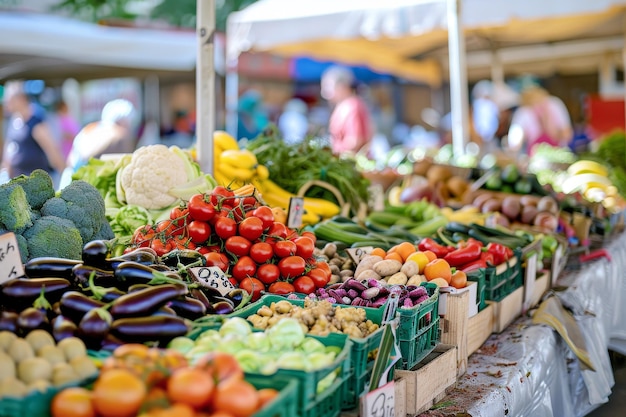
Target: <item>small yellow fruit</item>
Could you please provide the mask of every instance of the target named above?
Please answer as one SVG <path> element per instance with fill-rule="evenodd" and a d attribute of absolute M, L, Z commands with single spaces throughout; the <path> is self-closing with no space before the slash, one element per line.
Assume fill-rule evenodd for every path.
<path fill-rule="evenodd" d="M 409 256 L 406 260 L 407 261 L 412 261 L 416 263 L 418 265 L 419 269 L 419 274 L 423 274 L 425 266 L 429 263 L 429 260 L 425 253 L 420 251 L 417 251 Z"/>

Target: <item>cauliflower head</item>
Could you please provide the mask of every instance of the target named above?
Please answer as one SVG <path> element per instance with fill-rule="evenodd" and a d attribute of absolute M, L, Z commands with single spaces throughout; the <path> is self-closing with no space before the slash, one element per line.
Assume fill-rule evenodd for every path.
<path fill-rule="evenodd" d="M 155 209 L 162 209 L 171 205 L 177 201 L 177 197 L 173 196 L 168 193 L 171 189 L 186 184 L 191 180 L 189 173 L 189 162 L 183 159 L 169 148 L 161 144 L 141 147 L 133 153 L 129 164 L 123 168 L 120 179 L 126 203 L 143 207 L 150 210 Z"/>

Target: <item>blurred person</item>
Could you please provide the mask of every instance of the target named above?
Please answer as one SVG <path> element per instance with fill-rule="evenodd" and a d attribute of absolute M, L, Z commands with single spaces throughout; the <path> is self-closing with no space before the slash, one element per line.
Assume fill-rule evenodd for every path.
<path fill-rule="evenodd" d="M 472 90 L 472 124 L 476 134 L 480 137 L 483 145 L 484 151 L 488 152 L 496 147 L 496 141 L 495 137 L 499 124 L 499 109 L 493 98 L 493 84 L 487 80 L 481 80 L 476 84 Z"/>
<path fill-rule="evenodd" d="M 355 78 L 353 73 L 349 68 L 334 66 L 327 69 L 323 74 L 321 80 L 321 94 L 333 107 L 329 122 L 330 141 L 333 152 L 337 154 L 344 153 L 356 153 L 369 146 L 374 134 L 372 119 L 366 103 L 356 94 L 354 87 Z"/>
<path fill-rule="evenodd" d="M 238 108 L 238 118 L 237 139 L 246 139 L 251 140 L 257 137 L 269 124 L 269 120 L 266 109 L 263 104 L 261 94 L 255 90 L 248 90 L 239 97 Z"/>
<path fill-rule="evenodd" d="M 514 113 L 511 122 L 508 135 L 508 148 L 513 151 L 520 151 L 532 156 L 537 145 L 544 143 L 557 147 L 567 147 L 573 136 L 573 130 L 571 120 L 567 109 L 562 100 L 555 96 L 550 95 L 546 90 L 534 84 L 524 88 L 520 95 L 520 105 Z"/>
<path fill-rule="evenodd" d="M 58 121 L 58 126 L 60 135 L 61 149 L 64 158 L 67 159 L 75 137 L 80 130 L 80 125 L 71 114 L 67 105 L 64 101 L 58 103 L 56 110 Z"/>
<path fill-rule="evenodd" d="M 29 175 L 34 169 L 43 169 L 49 172 L 53 177 L 61 173 L 65 167 L 65 160 L 48 124 L 45 120 L 45 111 L 30 100 L 28 96 L 23 90 L 21 84 L 8 84 L 4 92 L 5 109 L 10 116 L 4 139 L 4 149 L 2 155 L 2 169 L 6 171 L 10 178 L 24 174 Z"/>
<path fill-rule="evenodd" d="M 298 143 L 305 139 L 309 129 L 307 116 L 308 110 L 306 103 L 302 100 L 294 97 L 285 104 L 283 113 L 278 117 L 278 127 L 285 142 L 289 144 L 293 144 Z"/>
<path fill-rule="evenodd" d="M 173 131 L 162 138 L 161 142 L 166 145 L 169 146 L 175 145 L 183 149 L 187 149 L 192 147 L 195 141 L 193 134 L 191 122 L 190 121 L 187 112 L 183 110 L 179 110 L 175 112 L 173 127 Z"/>
<path fill-rule="evenodd" d="M 74 171 L 88 162 L 90 158 L 98 158 L 104 154 L 115 153 L 132 153 L 135 148 L 134 128 L 136 115 L 135 107 L 130 101 L 123 99 L 117 99 L 109 102 L 103 108 L 101 115 L 101 120 L 87 124 L 75 137 L 67 162 L 68 168 Z"/>

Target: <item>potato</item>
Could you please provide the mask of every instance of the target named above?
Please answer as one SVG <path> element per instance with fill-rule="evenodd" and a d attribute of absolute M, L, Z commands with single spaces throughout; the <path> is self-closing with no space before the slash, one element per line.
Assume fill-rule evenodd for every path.
<path fill-rule="evenodd" d="M 51 386 L 51 382 L 44 380 L 38 380 L 26 386 L 27 392 L 31 392 L 36 391 L 43 393 L 47 391 Z"/>
<path fill-rule="evenodd" d="M 0 381 L 9 378 L 16 378 L 16 367 L 14 362 L 12 358 L 6 353 L 0 352 Z"/>
<path fill-rule="evenodd" d="M 412 285 L 417 286 L 418 286 L 422 283 L 427 281 L 424 275 L 416 274 L 409 278 L 406 284 L 408 286 Z"/>
<path fill-rule="evenodd" d="M 9 348 L 12 342 L 16 339 L 17 339 L 17 335 L 11 332 L 7 331 L 1 331 L 0 334 L 0 350 L 3 350 L 8 351 Z"/>
<path fill-rule="evenodd" d="M 26 386 L 23 382 L 18 379 L 14 378 L 7 378 L 0 382 L 0 398 L 7 397 L 23 397 L 27 392 Z"/>
<path fill-rule="evenodd" d="M 408 277 L 410 277 L 419 273 L 419 267 L 417 263 L 413 261 L 406 261 L 402 266 L 400 272 L 402 272 Z"/>
<path fill-rule="evenodd" d="M 363 270 L 357 275 L 355 274 L 354 278 L 360 281 L 373 279 L 377 280 L 381 280 L 383 278 L 377 273 L 371 269 L 366 269 L 368 270 Z"/>
<path fill-rule="evenodd" d="M 40 348 L 37 352 L 37 356 L 43 358 L 49 362 L 53 367 L 55 364 L 65 362 L 65 356 L 62 350 L 56 346 L 52 345 L 47 345 Z"/>
<path fill-rule="evenodd" d="M 42 347 L 47 346 L 55 346 L 55 341 L 53 337 L 46 330 L 37 329 L 30 332 L 25 338 L 25 339 L 30 345 L 33 349 L 34 352 L 38 352 Z"/>
<path fill-rule="evenodd" d="M 38 380 L 50 380 L 52 376 L 52 365 L 43 358 L 35 357 L 25 359 L 18 364 L 18 378 L 28 385 Z"/>
<path fill-rule="evenodd" d="M 382 257 L 375 255 L 367 255 L 360 261 L 355 270 L 354 276 L 357 277 L 362 270 L 372 269 L 374 264 L 383 260 Z"/>
<path fill-rule="evenodd" d="M 71 383 L 77 382 L 81 380 L 80 376 L 69 366 L 69 370 L 65 370 L 57 372 L 54 372 L 52 379 L 52 384 L 55 386 L 60 386 Z"/>
<path fill-rule="evenodd" d="M 34 352 L 30 344 L 23 339 L 17 338 L 12 342 L 7 351 L 14 361 L 18 363 L 26 359 L 34 357 Z"/>
<path fill-rule="evenodd" d="M 436 278 L 428 282 L 435 284 L 439 287 L 448 287 L 451 285 L 443 278 Z"/>
<path fill-rule="evenodd" d="M 378 274 L 382 277 L 390 276 L 400 271 L 402 264 L 401 262 L 393 259 L 389 259 L 387 260 L 383 260 L 378 262 L 373 265 L 372 269 Z"/>
<path fill-rule="evenodd" d="M 69 361 L 76 357 L 81 356 L 86 356 L 87 354 L 86 346 L 82 340 L 76 337 L 72 337 L 61 340 L 57 345 L 63 352 L 67 361 Z"/>
<path fill-rule="evenodd" d="M 391 276 L 387 279 L 387 283 L 390 285 L 406 285 L 408 280 L 407 275 L 402 272 L 398 272 Z"/>
<path fill-rule="evenodd" d="M 93 361 L 87 356 L 83 356 L 81 357 L 76 357 L 69 362 L 75 372 L 83 379 L 93 376 L 99 371 Z"/>

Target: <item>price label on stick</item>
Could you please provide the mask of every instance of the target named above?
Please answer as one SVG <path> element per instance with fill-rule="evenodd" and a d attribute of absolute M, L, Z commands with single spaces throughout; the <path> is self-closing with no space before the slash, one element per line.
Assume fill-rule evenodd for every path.
<path fill-rule="evenodd" d="M 304 212 L 304 199 L 300 197 L 291 197 L 289 204 L 287 220 L 287 227 L 292 228 L 300 228 L 302 225 L 302 219 Z"/>
<path fill-rule="evenodd" d="M 368 247 L 352 248 L 347 248 L 346 251 L 348 255 L 357 265 L 368 255 L 373 251 L 374 247 L 370 246 L 366 246 Z"/>
<path fill-rule="evenodd" d="M 225 273 L 218 267 L 214 266 L 208 267 L 198 267 L 190 268 L 189 270 L 196 282 L 203 286 L 216 289 L 223 295 L 225 295 L 232 290 L 236 288 L 229 280 Z"/>
<path fill-rule="evenodd" d="M 15 234 L 12 231 L 4 234 L 0 235 L 0 284 L 12 279 L 20 277 L 24 275 L 23 265 L 21 259 L 19 248 Z"/>
<path fill-rule="evenodd" d="M 364 417 L 395 417 L 395 387 L 394 380 L 377 389 L 369 392 L 364 395 L 361 400 L 361 411 L 360 415 Z"/>

